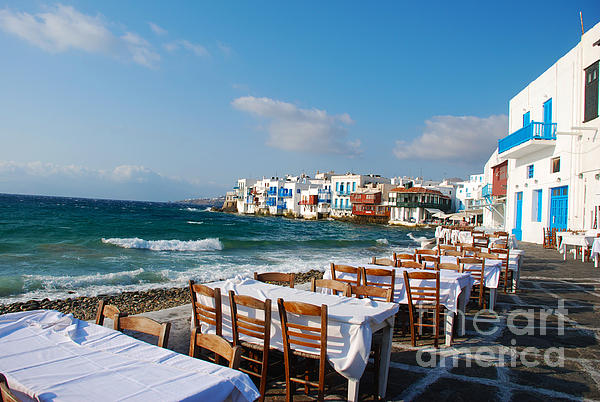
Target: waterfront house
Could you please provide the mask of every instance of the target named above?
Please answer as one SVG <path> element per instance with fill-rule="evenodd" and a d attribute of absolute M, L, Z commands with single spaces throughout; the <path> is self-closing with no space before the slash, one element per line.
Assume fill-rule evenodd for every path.
<path fill-rule="evenodd" d="M 236 195 L 236 202 L 237 212 L 243 214 L 251 214 L 255 213 L 255 208 L 256 202 L 255 197 L 253 191 L 257 181 L 252 179 L 242 178 L 238 180 L 236 186 L 234 186 L 234 190 Z"/>
<path fill-rule="evenodd" d="M 429 189 L 422 187 L 414 187 L 408 188 L 401 187 L 390 190 L 388 204 L 390 207 L 390 223 L 395 224 L 420 224 L 437 212 L 450 212 L 451 208 L 451 201 L 449 197 L 436 190 Z"/>
<path fill-rule="evenodd" d="M 349 173 L 344 175 L 335 175 L 331 176 L 331 215 L 337 217 L 352 216 L 352 202 L 350 198 L 351 194 L 357 191 L 358 188 L 366 186 L 367 184 L 390 183 L 389 179 L 376 175 L 362 175 Z"/>
<path fill-rule="evenodd" d="M 358 217 L 367 217 L 387 221 L 389 220 L 390 212 L 390 208 L 388 204 L 388 197 L 389 191 L 392 187 L 392 184 L 383 183 L 375 184 L 371 183 L 357 189 L 358 190 L 350 195 L 350 200 L 352 207 L 352 215 Z"/>
<path fill-rule="evenodd" d="M 543 243 L 543 228 L 570 229 L 589 229 L 598 224 L 600 201 L 600 125 L 598 101 L 599 93 L 600 23 L 582 35 L 579 43 L 565 55 L 511 99 L 509 105 L 509 134 L 498 141 L 498 148 L 486 165 L 486 185 L 491 183 L 493 192 L 496 175 L 507 174 L 504 212 L 504 227 L 514 234 L 517 239 L 536 243 Z M 484 224 L 494 223 L 499 215 L 494 210 L 486 212 Z M 495 201 L 502 200 L 499 195 Z"/>

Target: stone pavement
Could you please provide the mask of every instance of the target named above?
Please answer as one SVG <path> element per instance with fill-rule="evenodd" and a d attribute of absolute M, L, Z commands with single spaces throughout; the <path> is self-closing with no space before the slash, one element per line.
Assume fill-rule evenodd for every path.
<path fill-rule="evenodd" d="M 419 401 L 424 400 L 478 400 L 526 401 L 535 400 L 600 400 L 600 349 L 598 338 L 600 331 L 600 314 L 597 307 L 600 297 L 600 270 L 594 268 L 592 263 L 562 259 L 557 251 L 544 249 L 537 245 L 521 243 L 520 247 L 525 250 L 520 287 L 516 294 L 499 293 L 496 314 L 479 314 L 475 320 L 476 309 L 467 313 L 466 336 L 455 339 L 452 347 L 435 349 L 427 345 L 416 348 L 411 348 L 409 336 L 396 331 L 386 399 Z M 173 324 L 170 347 L 181 353 L 187 353 L 189 342 L 189 327 L 190 305 L 144 314 L 160 321 L 169 321 Z M 361 383 L 361 400 L 373 399 L 373 372 L 366 372 Z M 342 400 L 346 393 L 345 381 L 340 377 L 333 381 L 339 386 L 328 392 L 327 400 Z M 285 395 L 285 383 L 279 382 L 268 393 L 268 400 L 281 400 Z M 305 399 L 299 394 L 297 400 Z"/>

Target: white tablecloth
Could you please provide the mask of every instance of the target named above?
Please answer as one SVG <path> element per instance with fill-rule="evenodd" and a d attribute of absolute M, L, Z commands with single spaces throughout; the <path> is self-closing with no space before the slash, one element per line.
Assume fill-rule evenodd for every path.
<path fill-rule="evenodd" d="M 85 322 L 51 309 L 7 314 L 0 317 L 0 371 L 7 376 L 10 387 L 40 400 L 83 401 L 133 400 L 142 401 L 208 401 L 232 400 L 237 401 L 252 401 L 259 397 L 258 391 L 248 376 L 244 373 L 187 356 L 143 342 L 108 328 Z"/>
<path fill-rule="evenodd" d="M 593 241 L 591 251 L 591 257 L 592 259 L 596 257 L 596 256 L 600 256 L 600 238 L 595 237 Z"/>
<path fill-rule="evenodd" d="M 484 276 L 484 286 L 488 288 L 497 288 L 501 269 L 502 267 L 502 260 L 497 260 L 485 259 Z M 453 256 L 440 256 L 440 263 L 449 263 L 456 264 L 457 259 Z M 472 264 L 468 264 L 466 265 L 472 266 Z M 476 280 L 475 283 L 479 283 Z"/>
<path fill-rule="evenodd" d="M 568 245 L 575 246 L 580 246 L 586 249 L 591 247 L 595 237 L 582 234 L 574 234 L 565 232 L 557 233 L 557 240 L 560 236 L 562 239 L 559 246 L 559 252 L 564 254 Z"/>
<path fill-rule="evenodd" d="M 440 303 L 455 314 L 458 310 L 458 298 L 462 291 L 464 291 L 466 300 L 468 300 L 473 282 L 472 277 L 468 274 L 464 274 L 446 270 L 441 271 L 440 282 Z M 408 296 L 407 298 L 403 274 L 404 271 L 411 272 L 424 272 L 423 270 L 404 268 L 394 268 L 388 267 L 395 270 L 395 281 L 394 302 L 402 304 L 408 304 Z M 338 278 L 352 278 L 352 274 L 340 273 Z M 365 268 L 389 268 L 376 265 L 366 264 Z M 324 274 L 324 279 L 331 279 L 331 273 L 328 269 Z M 436 284 L 432 281 L 420 281 L 427 286 L 433 286 Z M 383 277 L 381 283 L 386 283 Z M 414 286 L 418 286 L 417 281 Z"/>
<path fill-rule="evenodd" d="M 326 304 L 328 308 L 328 340 L 327 357 L 334 369 L 348 379 L 355 380 L 360 379 L 366 366 L 371 347 L 372 333 L 371 324 L 379 324 L 390 317 L 394 317 L 398 310 L 398 306 L 393 303 L 374 302 L 367 299 L 358 299 L 317 293 L 259 282 L 252 279 L 235 278 L 227 281 L 217 282 L 206 284 L 212 288 L 220 288 L 222 296 L 223 326 L 223 337 L 231 338 L 231 321 L 228 294 L 231 289 L 237 294 L 252 296 L 260 300 L 271 299 L 272 305 L 271 347 L 284 351 L 279 314 L 276 302 L 278 298 L 282 298 L 286 301 L 296 301 L 319 305 Z M 202 331 L 210 331 L 215 329 L 203 327 Z M 295 345 L 295 349 L 302 350 L 302 347 Z M 314 349 L 305 351 L 314 352 Z M 252 342 L 257 342 L 253 337 Z"/>

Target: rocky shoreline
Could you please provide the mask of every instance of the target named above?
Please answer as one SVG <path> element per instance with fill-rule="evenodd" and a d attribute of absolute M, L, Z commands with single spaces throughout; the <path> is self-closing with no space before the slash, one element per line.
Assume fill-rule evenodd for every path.
<path fill-rule="evenodd" d="M 45 299 L 41 300 L 32 300 L 4 305 L 0 305 L 0 315 L 14 312 L 47 309 L 57 310 L 66 314 L 71 313 L 74 317 L 84 320 L 91 320 L 95 318 L 99 300 L 103 299 L 109 304 L 113 304 L 123 311 L 133 315 L 146 312 L 166 309 L 190 303 L 190 296 L 188 287 L 181 288 L 160 288 L 141 291 L 128 292 L 90 297 L 79 297 L 56 300 Z M 323 272 L 315 270 L 301 273 L 296 273 L 295 280 L 297 284 L 309 282 L 313 278 L 323 278 Z"/>

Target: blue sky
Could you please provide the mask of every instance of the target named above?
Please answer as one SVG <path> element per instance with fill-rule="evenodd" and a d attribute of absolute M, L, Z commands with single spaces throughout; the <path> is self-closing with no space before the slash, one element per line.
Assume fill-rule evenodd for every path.
<path fill-rule="evenodd" d="M 212 2 L 30 1 L 0 2 L 0 85 L 0 192 L 152 200 L 171 200 L 224 193 L 240 177 L 323 171 L 376 173 L 388 176 L 421 174 L 430 179 L 479 173 L 499 138 L 506 136 L 508 100 L 579 42 L 580 32 L 579 11 L 583 11 L 585 29 L 600 22 L 600 3 L 593 1 L 466 2 L 330 2 Z"/>

